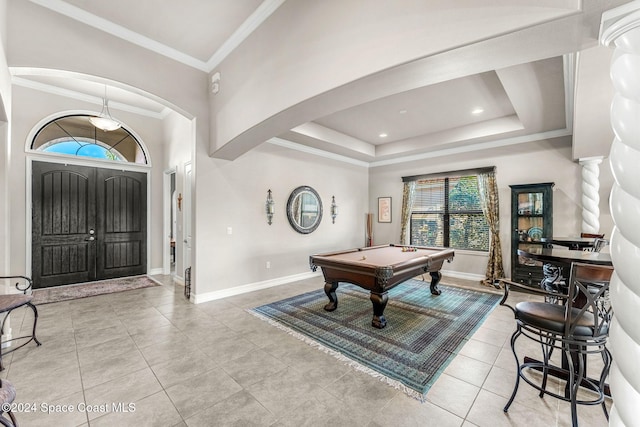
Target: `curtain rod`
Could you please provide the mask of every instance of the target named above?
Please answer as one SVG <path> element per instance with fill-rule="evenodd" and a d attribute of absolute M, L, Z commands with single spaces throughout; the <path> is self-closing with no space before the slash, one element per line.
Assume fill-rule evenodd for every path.
<path fill-rule="evenodd" d="M 497 167 L 494 166 L 490 167 L 475 168 L 453 171 L 435 173 L 418 175 L 402 177 L 402 181 L 405 182 L 418 181 L 418 180 L 439 178 L 454 177 L 465 176 L 483 173 L 491 172 L 495 172 L 496 168 Z"/>

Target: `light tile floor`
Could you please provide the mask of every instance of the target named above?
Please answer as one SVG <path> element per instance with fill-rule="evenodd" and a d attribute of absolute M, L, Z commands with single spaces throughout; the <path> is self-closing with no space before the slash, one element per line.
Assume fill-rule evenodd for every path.
<path fill-rule="evenodd" d="M 371 377 L 355 370 L 249 314 L 244 309 L 323 287 L 322 278 L 316 278 L 197 305 L 186 302 L 181 285 L 174 285 L 170 276 L 155 276 L 165 285 L 156 287 L 38 306 L 40 315 L 37 334 L 43 345 L 39 347 L 32 344 L 6 356 L 0 377 L 9 379 L 17 388 L 16 415 L 22 427 L 47 426 L 390 426 L 491 426 L 567 426 L 571 425 L 569 404 L 547 397 L 541 400 L 527 384 L 522 384 L 508 415 L 502 409 L 511 393 L 515 378 L 515 363 L 508 343 L 515 324 L 511 312 L 503 307 L 497 307 L 436 382 L 422 403 Z M 607 422 L 600 407 L 580 406 L 580 426 L 606 426 Z M 29 330 L 32 319 L 31 311 L 23 310 L 12 315 L 13 329 Z M 516 298 L 530 298 L 524 294 L 516 294 Z"/>

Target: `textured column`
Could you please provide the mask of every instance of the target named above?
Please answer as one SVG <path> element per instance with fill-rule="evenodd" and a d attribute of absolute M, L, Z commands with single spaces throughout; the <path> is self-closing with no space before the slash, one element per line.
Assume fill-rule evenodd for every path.
<path fill-rule="evenodd" d="M 610 417 L 610 426 L 638 426 L 640 422 L 638 418 L 640 403 L 640 370 L 637 365 L 640 360 L 640 276 L 640 1 L 635 1 L 605 13 L 602 18 L 600 40 L 603 45 L 615 48 L 611 65 L 611 77 L 615 92 L 611 110 L 611 122 L 615 135 L 610 154 L 610 163 L 615 181 L 610 198 L 611 211 L 615 226 L 611 238 L 611 254 L 615 270 L 611 283 L 611 300 L 615 316 L 610 329 L 610 347 L 614 358 L 609 380 L 613 401 Z"/>
<path fill-rule="evenodd" d="M 582 224 L 581 231 L 585 233 L 599 234 L 600 225 L 599 220 L 600 213 L 599 206 L 600 199 L 599 194 L 599 189 L 600 185 L 599 178 L 599 165 L 602 161 L 602 158 L 590 158 L 586 159 L 579 159 L 582 166 Z"/>

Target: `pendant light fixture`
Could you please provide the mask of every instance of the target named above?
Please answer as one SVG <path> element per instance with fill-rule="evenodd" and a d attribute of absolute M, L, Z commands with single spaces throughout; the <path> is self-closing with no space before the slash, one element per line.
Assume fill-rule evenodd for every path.
<path fill-rule="evenodd" d="M 93 116 L 88 119 L 95 127 L 100 129 L 104 131 L 112 131 L 117 129 L 121 127 L 120 123 L 114 119 L 112 117 L 108 107 L 107 88 L 105 84 L 105 95 L 103 99 L 103 106 L 102 110 L 98 116 Z"/>

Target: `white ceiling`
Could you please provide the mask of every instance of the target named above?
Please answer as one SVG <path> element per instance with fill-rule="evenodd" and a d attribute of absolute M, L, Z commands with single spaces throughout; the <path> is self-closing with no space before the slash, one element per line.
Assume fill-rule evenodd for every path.
<path fill-rule="evenodd" d="M 571 134 L 573 56 L 546 59 L 459 78 L 392 95 L 325 116 L 291 130 L 278 137 L 299 146 L 330 151 L 335 155 L 370 164 L 388 161 L 401 161 L 422 153 L 473 146 L 477 144 L 516 138 L 532 140 Z M 30 0 L 34 3 L 209 73 L 245 38 L 286 0 L 183 0 L 179 2 L 163 2 L 160 8 L 157 0 L 111 0 L 107 2 L 79 0 Z M 53 75 L 45 76 L 19 72 L 13 75 L 16 83 L 101 104 L 105 89 L 102 83 Z M 109 87 L 107 95 L 112 110 L 124 110 L 161 119 L 167 110 L 158 100 L 132 93 L 122 88 Z"/>
<path fill-rule="evenodd" d="M 165 47 L 167 52 L 173 50 L 205 63 L 210 59 L 245 21 L 260 7 L 262 0 L 197 0 L 165 1 L 160 3 L 156 0 L 116 0 L 102 1 L 66 0 L 66 3 L 80 9 L 75 12 L 77 17 L 84 12 L 106 21 L 104 27 L 113 26 L 115 31 L 128 31 L 133 38 L 157 43 L 158 48 Z M 61 11 L 62 7 L 53 2 L 45 1 L 40 4 L 50 4 L 55 11 Z"/>

